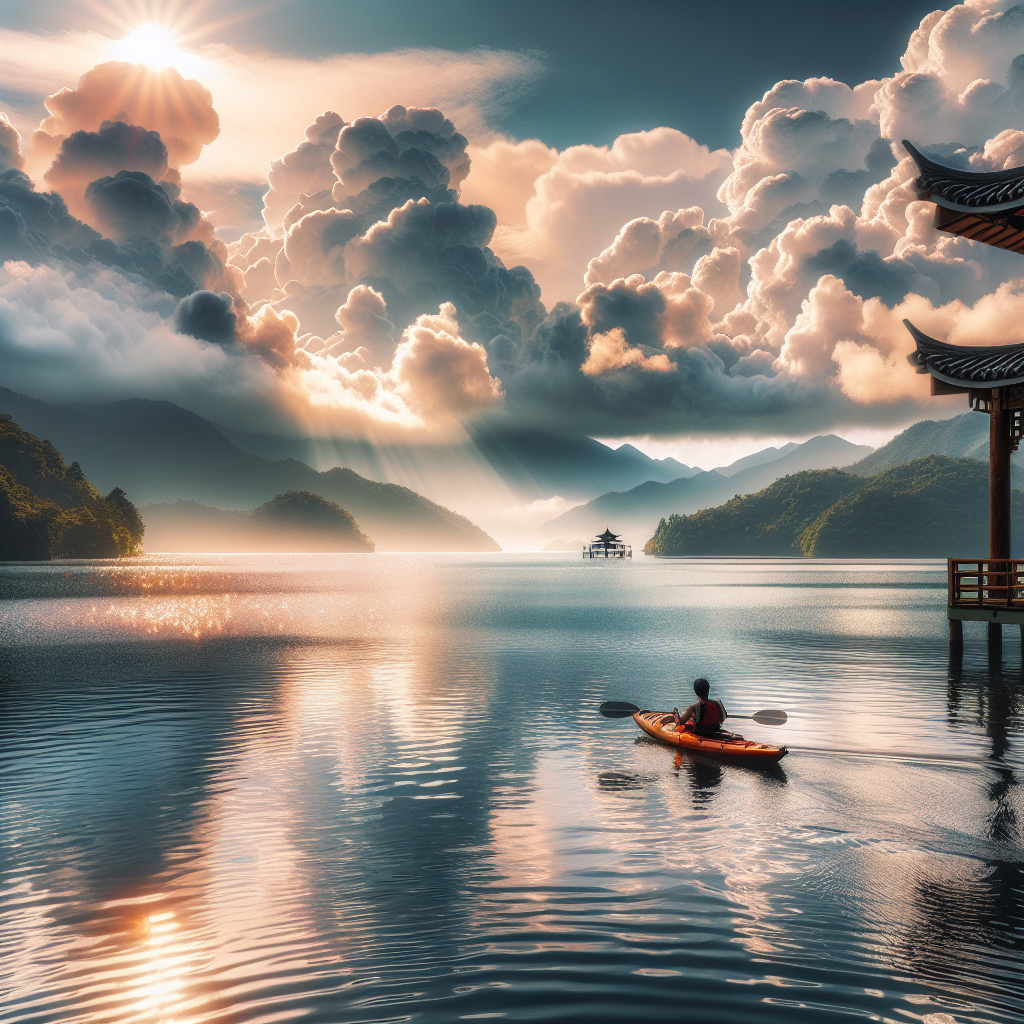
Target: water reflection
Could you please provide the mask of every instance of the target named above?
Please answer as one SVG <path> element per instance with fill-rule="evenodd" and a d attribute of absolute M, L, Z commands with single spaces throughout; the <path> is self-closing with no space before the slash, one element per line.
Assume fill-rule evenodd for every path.
<path fill-rule="evenodd" d="M 682 977 L 694 1020 L 831 1021 L 841 1014 L 893 1019 L 1015 1020 L 1022 1006 L 1021 671 L 1014 657 L 990 672 L 971 646 L 960 669 L 948 667 L 939 588 L 923 569 L 725 566 L 712 587 L 705 569 L 644 562 L 611 576 L 554 560 L 382 559 L 372 575 L 340 555 L 312 568 L 309 560 L 91 570 L 92 579 L 0 572 L 5 613 L 0 629 L 0 769 L 4 774 L 0 844 L 1 951 L 13 993 L 0 999 L 5 1021 L 225 1021 L 269 1019 L 445 1021 L 494 1013 L 548 1021 L 678 1020 Z M 672 706 L 694 675 L 707 673 L 735 709 L 792 708 L 785 731 L 751 725 L 746 735 L 817 748 L 756 771 L 638 741 L 633 722 L 604 720 L 591 709 L 610 696 Z M 188 632 L 187 611 L 198 598 L 231 609 L 220 630 Z M 897 615 L 904 631 L 871 633 Z"/>

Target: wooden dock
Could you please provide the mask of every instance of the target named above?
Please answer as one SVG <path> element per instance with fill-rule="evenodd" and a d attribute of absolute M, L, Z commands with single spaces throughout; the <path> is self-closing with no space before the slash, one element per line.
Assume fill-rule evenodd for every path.
<path fill-rule="evenodd" d="M 952 649 L 963 650 L 963 621 L 987 622 L 988 626 L 988 639 L 990 647 L 1001 647 L 1002 625 L 1014 625 L 1021 627 L 1022 643 L 1024 645 L 1024 559 L 948 559 L 948 588 L 947 617 L 949 621 L 949 641 Z"/>

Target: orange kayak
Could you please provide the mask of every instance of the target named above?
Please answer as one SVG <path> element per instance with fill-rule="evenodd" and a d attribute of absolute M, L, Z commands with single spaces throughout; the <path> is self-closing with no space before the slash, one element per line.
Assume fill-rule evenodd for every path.
<path fill-rule="evenodd" d="M 768 745 L 748 740 L 726 740 L 699 736 L 692 732 L 675 732 L 675 719 L 671 713 L 643 710 L 639 710 L 632 717 L 639 727 L 654 739 L 672 746 L 717 757 L 735 758 L 750 763 L 775 763 L 788 753 L 788 748 Z"/>

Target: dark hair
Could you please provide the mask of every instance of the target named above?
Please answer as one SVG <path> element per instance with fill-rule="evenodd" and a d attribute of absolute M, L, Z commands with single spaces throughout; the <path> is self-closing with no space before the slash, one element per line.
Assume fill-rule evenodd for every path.
<path fill-rule="evenodd" d="M 698 697 L 705 699 L 708 698 L 710 686 L 708 680 L 703 677 L 699 677 L 694 681 L 693 688 Z"/>

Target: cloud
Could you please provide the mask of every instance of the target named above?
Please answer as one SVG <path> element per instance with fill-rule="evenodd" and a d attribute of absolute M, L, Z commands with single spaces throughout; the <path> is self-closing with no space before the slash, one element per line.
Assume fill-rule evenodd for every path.
<path fill-rule="evenodd" d="M 234 342 L 237 320 L 237 316 L 233 309 L 232 297 L 226 293 L 216 294 L 207 290 L 199 290 L 181 299 L 170 322 L 175 332 L 192 336 L 197 339 L 224 345 Z"/>
<path fill-rule="evenodd" d="M 211 239 L 209 243 L 187 236 L 206 233 L 207 228 L 196 208 L 177 201 L 178 187 L 166 182 L 158 185 L 142 172 L 126 172 L 91 183 L 87 195 L 98 203 L 97 222 L 110 221 L 109 229 L 119 240 L 110 239 L 71 215 L 63 198 L 57 192 L 37 193 L 26 173 L 12 168 L 0 173 L 0 258 L 26 261 L 34 265 L 49 263 L 79 268 L 94 264 L 119 268 L 123 273 L 148 279 L 171 295 L 184 296 L 200 287 L 214 285 L 234 290 L 233 272 L 222 261 L 227 255 L 223 245 Z"/>
<path fill-rule="evenodd" d="M 617 370 L 632 368 L 647 372 L 658 372 L 665 373 L 674 371 L 676 367 L 664 353 L 646 355 L 639 347 L 629 346 L 622 328 L 615 328 L 607 333 L 591 335 L 589 356 L 580 368 L 582 373 L 588 376 L 597 376 Z"/>
<path fill-rule="evenodd" d="M 521 228 L 513 222 L 496 230 L 493 249 L 507 262 L 523 262 L 531 268 L 546 302 L 574 299 L 581 289 L 589 260 L 612 244 L 624 222 L 640 217 L 658 218 L 663 211 L 698 206 L 706 213 L 722 210 L 715 193 L 732 166 L 729 154 L 725 150 L 712 151 L 675 129 L 660 129 L 619 136 L 611 146 L 574 146 L 558 154 L 556 160 L 537 177 L 523 209 Z M 520 158 L 507 161 L 508 177 L 513 194 L 525 196 L 524 169 L 547 163 L 533 139 L 518 145 L 524 150 Z M 492 161 L 487 191 L 475 193 L 485 201 L 505 189 L 505 178 Z"/>
<path fill-rule="evenodd" d="M 58 310 L 60 344 L 82 353 L 91 334 L 71 331 L 71 309 L 87 309 L 94 290 L 98 317 L 117 320 L 104 302 L 136 304 L 146 322 L 111 329 L 145 338 L 113 377 L 126 389 L 137 379 L 127 368 L 157 365 L 159 345 L 176 354 L 202 352 L 215 391 L 228 365 L 254 384 L 247 415 L 289 416 L 304 428 L 423 438 L 497 411 L 511 423 L 603 436 L 669 436 L 685 432 L 818 432 L 841 425 L 903 421 L 931 402 L 926 383 L 904 362 L 911 343 L 900 321 L 905 315 L 940 337 L 986 341 L 1019 335 L 1020 258 L 935 231 L 932 206 L 914 194 L 915 166 L 899 145 L 903 133 L 956 165 L 994 171 L 1024 163 L 1024 34 L 1008 0 L 978 0 L 925 18 L 892 77 L 851 87 L 824 78 L 780 82 L 747 109 L 736 152 L 713 151 L 667 127 L 620 136 L 610 145 L 554 149 L 537 140 L 498 138 L 488 131 L 488 115 L 542 68 L 534 58 L 494 53 L 353 55 L 317 63 L 270 56 L 264 66 L 222 46 L 202 51 L 217 80 L 159 79 L 187 110 L 133 98 L 114 111 L 113 90 L 159 82 L 125 64 L 103 64 L 56 97 L 27 166 L 47 169 L 44 193 L 18 168 L 20 145 L 13 123 L 0 123 L 0 253 L 28 264 L 3 285 L 42 361 L 67 374 L 27 307 Z M 264 196 L 263 221 L 226 246 L 189 185 L 237 175 L 244 165 Z M 164 372 L 167 393 L 185 390 L 195 368 L 176 363 Z"/>
<path fill-rule="evenodd" d="M 588 286 L 598 283 L 608 283 L 617 278 L 624 278 L 636 273 L 654 275 L 661 271 L 678 271 L 691 272 L 697 259 L 709 253 L 713 246 L 710 231 L 703 225 L 704 211 L 698 206 L 675 211 L 664 211 L 658 219 L 642 217 L 630 221 L 621 228 L 611 245 L 588 263 L 584 281 Z"/>
<path fill-rule="evenodd" d="M 479 344 L 466 342 L 460 335 L 454 305 L 442 304 L 438 315 L 422 315 L 405 332 L 394 357 L 393 375 L 398 384 L 397 391 L 415 412 L 427 417 L 442 415 L 464 415 L 496 405 L 502 397 L 500 382 L 491 377 L 488 371 L 486 351 Z"/>
<path fill-rule="evenodd" d="M 21 151 L 21 135 L 13 125 L 5 113 L 0 112 L 0 170 L 11 168 L 19 170 L 24 167 L 24 158 Z"/>
<path fill-rule="evenodd" d="M 172 330 L 173 300 L 147 282 L 127 279 L 119 270 L 99 267 L 73 272 L 9 262 L 0 274 L 0 359 L 4 366 L 5 385 L 49 402 L 111 401 L 130 395 L 176 401 L 211 416 L 224 415 L 237 422 L 258 422 L 251 409 L 258 406 L 265 417 L 275 404 L 267 398 L 275 389 L 272 370 L 261 360 L 250 358 L 244 351 L 200 341 Z"/>
<path fill-rule="evenodd" d="M 360 284 L 351 290 L 345 302 L 336 312 L 336 319 L 343 329 L 327 341 L 333 341 L 337 348 L 335 354 L 346 352 L 359 354 L 360 361 L 371 366 L 388 366 L 393 362 L 396 348 L 395 326 L 388 317 L 386 304 L 381 293 Z"/>
<path fill-rule="evenodd" d="M 267 180 L 270 187 L 264 196 L 264 219 L 273 237 L 281 237 L 285 215 L 299 202 L 300 197 L 331 190 L 336 181 L 331 160 L 340 131 L 347 124 L 340 115 L 330 109 L 318 115 L 306 129 L 304 139 L 290 151 L 271 162 Z"/>
<path fill-rule="evenodd" d="M 117 240 L 154 237 L 179 240 L 188 236 L 199 223 L 200 213 L 196 207 L 173 198 L 168 189 L 158 184 L 146 173 L 139 171 L 120 170 L 115 174 L 92 181 L 86 188 L 85 198 L 109 236 Z"/>
<path fill-rule="evenodd" d="M 87 218 L 88 204 L 84 204 L 84 192 L 89 183 L 101 177 L 113 175 L 120 171 L 141 171 L 157 182 L 168 177 L 168 153 L 159 133 L 120 121 L 104 121 L 96 132 L 80 130 L 63 139 L 53 162 L 43 177 L 47 185 L 61 194 L 77 217 Z"/>
<path fill-rule="evenodd" d="M 165 147 L 170 165 L 176 168 L 198 161 L 203 147 L 216 139 L 220 131 L 219 117 L 213 107 L 211 93 L 198 81 L 183 78 L 175 68 L 154 70 L 145 66 L 116 61 L 102 64 L 82 74 L 75 88 L 63 88 L 47 97 L 45 103 L 50 115 L 32 136 L 33 162 L 40 163 L 52 154 L 66 137 L 80 131 L 95 132 L 107 121 L 122 121 L 158 133 Z"/>

